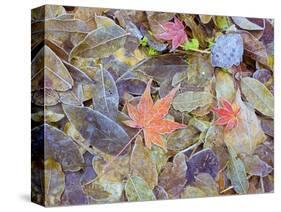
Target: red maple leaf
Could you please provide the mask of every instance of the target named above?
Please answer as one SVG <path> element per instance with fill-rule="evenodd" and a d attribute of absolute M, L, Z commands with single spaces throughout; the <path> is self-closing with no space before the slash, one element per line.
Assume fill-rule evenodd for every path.
<path fill-rule="evenodd" d="M 240 107 L 236 104 L 235 103 L 231 104 L 227 99 L 223 98 L 222 97 L 220 101 L 222 106 L 222 107 L 217 108 L 213 108 L 212 111 L 216 113 L 219 117 L 215 122 L 216 125 L 220 125 L 222 126 L 226 125 L 226 129 L 229 130 L 237 126 L 238 122 L 238 116 L 240 112 Z"/>
<path fill-rule="evenodd" d="M 132 120 L 123 121 L 125 124 L 133 128 L 138 128 L 143 130 L 144 134 L 145 145 L 150 149 L 152 143 L 166 149 L 165 145 L 161 137 L 162 134 L 169 134 L 178 129 L 185 128 L 186 125 L 175 122 L 171 120 L 164 119 L 168 112 L 172 101 L 179 87 L 177 87 L 171 90 L 168 95 L 163 98 L 158 100 L 153 105 L 153 102 L 150 91 L 152 80 L 147 83 L 147 86 L 137 106 L 133 106 L 131 103 L 127 103 L 128 114 Z"/>
<path fill-rule="evenodd" d="M 181 21 L 175 17 L 174 20 L 174 22 L 168 22 L 164 24 L 163 25 L 165 32 L 164 32 L 160 34 L 156 35 L 157 38 L 168 41 L 172 40 L 172 51 L 174 50 L 182 44 L 186 42 L 187 40 L 187 35 L 184 29 L 185 28 Z"/>

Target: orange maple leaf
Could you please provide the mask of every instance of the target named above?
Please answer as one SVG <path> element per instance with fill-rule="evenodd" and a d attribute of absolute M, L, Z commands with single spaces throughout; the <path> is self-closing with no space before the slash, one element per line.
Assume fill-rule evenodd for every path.
<path fill-rule="evenodd" d="M 220 99 L 220 100 L 222 107 L 218 108 L 213 108 L 212 111 L 216 113 L 219 117 L 215 122 L 216 125 L 220 125 L 222 126 L 226 125 L 226 130 L 229 130 L 237 126 L 238 122 L 238 116 L 240 112 L 240 107 L 235 103 L 231 104 L 227 99 L 223 98 Z"/>
<path fill-rule="evenodd" d="M 164 119 L 168 112 L 172 101 L 179 87 L 177 87 L 171 90 L 168 95 L 163 98 L 158 100 L 153 105 L 153 102 L 150 91 L 152 80 L 147 83 L 147 86 L 137 106 L 133 106 L 133 104 L 127 103 L 128 114 L 132 120 L 123 121 L 125 124 L 133 128 L 138 128 L 143 130 L 144 136 L 145 144 L 150 150 L 152 143 L 166 149 L 165 144 L 160 136 L 163 134 L 169 134 L 177 129 L 181 129 L 186 127 L 186 125 L 175 122 L 171 120 Z"/>

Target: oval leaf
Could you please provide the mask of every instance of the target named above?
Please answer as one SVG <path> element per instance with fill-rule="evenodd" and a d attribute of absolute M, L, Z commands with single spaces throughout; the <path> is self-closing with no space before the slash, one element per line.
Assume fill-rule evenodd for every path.
<path fill-rule="evenodd" d="M 274 99 L 272 93 L 260 82 L 255 79 L 248 77 L 244 77 L 246 78 L 242 78 L 241 85 L 242 92 L 253 107 L 263 114 L 267 116 L 273 117 L 274 115 Z"/>
<path fill-rule="evenodd" d="M 129 141 L 129 137 L 122 127 L 115 122 L 99 112 L 91 109 L 87 107 L 83 107 L 67 105 L 63 105 L 63 108 L 70 122 L 87 141 L 88 144 L 93 146 L 102 151 L 109 154 L 115 154 L 119 153 L 128 142 Z M 124 155 L 127 151 L 127 148 L 123 153 Z"/>
<path fill-rule="evenodd" d="M 147 184 L 141 177 L 135 176 L 130 176 L 125 186 L 125 191 L 128 201 L 141 201 L 154 200 L 156 199 L 154 194 Z"/>

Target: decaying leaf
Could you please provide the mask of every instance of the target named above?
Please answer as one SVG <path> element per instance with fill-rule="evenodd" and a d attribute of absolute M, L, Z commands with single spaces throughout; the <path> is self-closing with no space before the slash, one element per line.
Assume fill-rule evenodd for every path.
<path fill-rule="evenodd" d="M 236 92 L 234 85 L 234 82 L 232 76 L 228 73 L 225 72 L 221 70 L 220 69 L 217 73 L 216 71 L 216 95 L 217 99 L 225 98 L 229 101 L 231 101 L 234 99 Z"/>
<path fill-rule="evenodd" d="M 272 117 L 274 116 L 274 101 L 272 93 L 261 83 L 258 81 L 254 79 L 249 77 L 246 77 L 242 79 L 241 84 L 242 93 L 244 94 L 246 98 L 252 106 L 260 112 L 267 116 Z"/>
<path fill-rule="evenodd" d="M 68 105 L 62 105 L 67 117 L 71 123 L 84 138 L 87 141 L 88 145 L 91 145 L 104 152 L 110 154 L 116 154 L 129 142 L 129 137 L 122 127 L 117 123 L 106 116 L 97 111 L 91 109 L 87 107 L 83 107 Z M 123 154 L 124 154 L 128 151 L 124 151 Z"/>
<path fill-rule="evenodd" d="M 186 91 L 188 92 L 181 93 L 176 96 L 173 102 L 173 107 L 181 112 L 190 112 L 200 107 L 207 106 L 205 105 L 209 105 L 212 103 L 213 97 L 209 92 L 201 91 L 196 92 L 192 91 Z"/>
<path fill-rule="evenodd" d="M 219 164 L 217 156 L 214 153 L 211 149 L 203 149 L 195 154 L 190 158 L 187 161 L 187 167 L 186 176 L 188 184 L 191 184 L 195 180 L 197 175 L 200 173 L 208 173 L 215 179 L 219 170 Z"/>
<path fill-rule="evenodd" d="M 180 153 L 175 156 L 173 162 L 168 162 L 161 173 L 159 177 L 159 185 L 165 189 L 169 196 L 169 198 L 177 198 L 184 188 L 185 185 L 187 181 L 186 176 L 187 167 L 185 158 L 185 154 Z"/>
<path fill-rule="evenodd" d="M 76 56 L 87 58 L 100 58 L 108 56 L 113 52 L 124 46 L 126 39 L 127 34 L 126 31 L 117 25 L 112 25 L 114 26 L 102 27 L 101 27 L 91 32 L 86 36 L 84 40 L 79 43 L 78 45 L 73 48 L 70 54 L 70 58 L 72 58 Z"/>
<path fill-rule="evenodd" d="M 33 60 L 32 63 L 32 90 L 37 90 L 45 88 L 50 89 L 52 89 L 58 91 L 65 91 L 71 89 L 71 88 L 73 84 L 73 80 L 70 74 L 60 59 L 49 47 L 45 45 L 39 52 Z"/>
<path fill-rule="evenodd" d="M 250 155 L 252 156 L 246 155 L 242 157 L 242 159 L 245 165 L 246 172 L 251 175 L 254 175 L 264 177 L 268 175 L 268 174 L 272 172 L 272 167 L 265 162 L 260 159 L 259 156 L 255 155 Z"/>
<path fill-rule="evenodd" d="M 32 145 L 32 149 L 40 154 L 42 147 L 44 148 L 44 155 L 39 156 L 46 160 L 49 158 L 53 158 L 55 160 L 60 163 L 64 171 L 76 171 L 80 170 L 83 166 L 84 160 L 78 148 L 78 147 L 72 139 L 72 138 L 68 136 L 58 129 L 54 127 L 46 124 L 40 126 L 33 129 Z"/>
<path fill-rule="evenodd" d="M 249 186 L 248 179 L 247 180 L 246 170 L 244 164 L 240 158 L 239 159 L 235 151 L 230 147 L 227 149 L 229 150 L 230 158 L 228 165 L 228 176 L 231 181 L 232 184 L 235 191 L 240 194 L 246 194 L 248 190 Z"/>
<path fill-rule="evenodd" d="M 219 194 L 218 191 L 217 185 L 215 181 L 212 176 L 207 173 L 200 173 L 195 177 L 195 181 L 193 182 L 191 186 L 187 186 L 181 194 L 181 198 L 190 198 L 201 197 L 212 196 L 216 196 Z"/>
<path fill-rule="evenodd" d="M 154 194 L 147 184 L 141 177 L 136 176 L 133 176 L 129 177 L 125 186 L 125 191 L 128 201 L 141 201 L 154 200 L 156 199 Z"/>
<path fill-rule="evenodd" d="M 96 82 L 94 87 L 93 85 L 93 103 L 94 109 L 113 119 L 116 117 L 118 110 L 119 100 L 119 96 L 117 88 L 114 80 L 110 73 L 106 70 L 105 69 L 101 69 L 96 72 L 96 73 L 94 77 L 95 82 Z"/>
<path fill-rule="evenodd" d="M 236 127 L 228 131 L 225 131 L 224 136 L 224 140 L 226 144 L 235 150 L 238 154 L 242 153 L 251 154 L 253 153 L 257 145 L 263 143 L 264 139 L 265 141 L 265 136 L 260 124 L 260 122 L 257 117 L 254 111 L 254 110 L 244 103 L 241 99 L 240 93 L 238 91 L 234 102 L 240 107 L 240 112 L 238 116 L 238 122 Z"/>
<path fill-rule="evenodd" d="M 62 194 L 64 190 L 65 184 L 64 174 L 60 165 L 60 164 L 55 161 L 51 158 L 50 158 L 45 161 L 44 166 L 45 167 L 44 174 L 44 180 L 45 204 L 48 206 L 54 205 L 58 205 L 60 203 L 60 199 Z"/>
<path fill-rule="evenodd" d="M 158 175 L 155 163 L 152 159 L 152 155 L 150 150 L 146 147 L 144 145 L 141 137 L 139 136 L 138 136 L 135 142 L 135 146 L 132 150 L 130 163 L 131 171 L 131 175 L 134 176 L 138 176 L 145 180 L 151 189 L 153 189 L 158 183 Z"/>

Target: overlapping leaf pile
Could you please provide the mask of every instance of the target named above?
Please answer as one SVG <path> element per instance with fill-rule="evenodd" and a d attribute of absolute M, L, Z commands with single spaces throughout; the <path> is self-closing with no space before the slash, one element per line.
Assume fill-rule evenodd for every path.
<path fill-rule="evenodd" d="M 272 192 L 274 188 L 273 170 L 274 136 L 273 125 L 274 111 L 273 92 L 274 88 L 273 71 L 273 20 L 236 17 L 228 17 L 105 9 L 53 6 L 46 6 L 32 12 L 32 161 L 33 177 L 32 181 L 33 199 L 48 206 L 59 205 L 99 203 L 198 197 L 222 195 Z"/>

